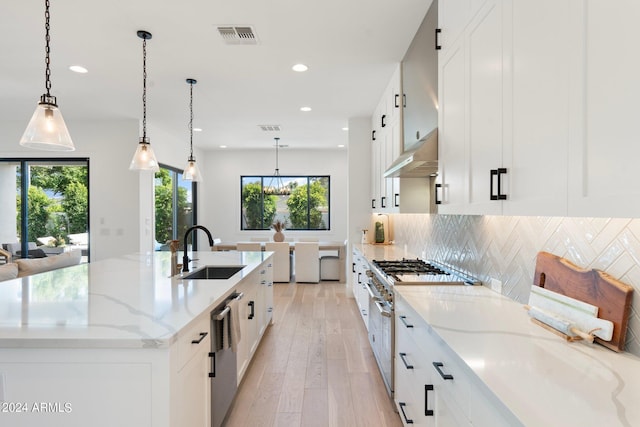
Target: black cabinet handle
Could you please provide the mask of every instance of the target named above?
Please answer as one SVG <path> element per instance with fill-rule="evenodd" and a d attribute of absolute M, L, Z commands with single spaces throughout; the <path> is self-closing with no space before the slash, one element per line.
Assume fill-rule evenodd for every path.
<path fill-rule="evenodd" d="M 371 206 L 372 209 L 375 209 L 376 208 L 375 203 L 375 199 L 372 199 Z"/>
<path fill-rule="evenodd" d="M 251 309 L 249 316 L 248 314 L 248 319 L 253 319 L 255 315 L 255 302 L 253 301 L 249 301 L 248 305 Z"/>
<path fill-rule="evenodd" d="M 425 384 L 425 416 L 432 416 L 434 415 L 434 411 L 430 409 L 428 409 L 428 402 L 427 398 L 428 396 L 428 392 L 434 390 L 434 386 L 431 384 Z"/>
<path fill-rule="evenodd" d="M 382 197 L 381 198 L 381 208 L 386 208 L 386 197 L 384 196 Z"/>
<path fill-rule="evenodd" d="M 200 334 L 200 338 L 197 340 L 192 340 L 192 344 L 200 344 L 208 334 L 207 332 L 201 332 Z"/>
<path fill-rule="evenodd" d="M 499 168 L 490 170 L 490 200 L 507 200 L 507 195 L 502 194 L 501 185 L 501 175 L 507 173 L 507 168 Z M 497 193 L 494 194 L 494 181 L 497 185 Z"/>
<path fill-rule="evenodd" d="M 443 31 L 439 28 L 436 28 L 435 31 L 435 38 L 434 36 L 435 42 L 435 50 L 441 50 L 442 46 L 439 43 L 439 34 Z"/>
<path fill-rule="evenodd" d="M 353 263 L 352 264 L 352 273 L 353 273 L 357 272 L 355 270 L 355 265 L 357 264 Z"/>
<path fill-rule="evenodd" d="M 435 204 L 438 205 L 442 204 L 442 199 L 439 199 L 438 196 L 438 189 L 441 189 L 442 191 L 442 184 L 437 183 L 436 185 L 435 183 Z"/>
<path fill-rule="evenodd" d="M 398 402 L 401 412 L 406 424 L 412 424 L 415 422 L 411 419 L 407 418 L 404 408 L 406 405 L 406 403 L 404 402 Z"/>
<path fill-rule="evenodd" d="M 376 132 L 374 129 L 372 132 L 372 140 L 375 141 L 376 139 L 376 135 L 375 137 Z"/>
<path fill-rule="evenodd" d="M 358 273 L 357 280 L 358 284 L 361 284 L 361 274 L 363 273 L 359 272 Z"/>
<path fill-rule="evenodd" d="M 395 108 L 399 108 L 398 99 L 399 101 L 399 94 L 395 94 L 394 97 L 394 106 Z"/>
<path fill-rule="evenodd" d="M 505 200 L 507 199 L 507 195 L 502 193 L 501 187 L 502 179 L 502 175 L 507 173 L 507 169 L 505 168 L 498 168 L 497 171 L 498 175 L 497 184 L 498 199 L 501 200 Z"/>
<path fill-rule="evenodd" d="M 444 366 L 442 362 L 433 362 L 433 365 L 437 371 L 444 380 L 453 380 L 454 378 L 453 376 L 449 374 L 446 374 L 440 369 Z"/>
<path fill-rule="evenodd" d="M 406 319 L 406 316 L 399 316 L 400 319 L 406 328 L 412 328 L 415 326 L 407 323 L 405 319 Z"/>
<path fill-rule="evenodd" d="M 385 124 L 386 116 L 384 113 L 381 117 L 381 127 L 386 127 L 386 122 Z"/>
<path fill-rule="evenodd" d="M 394 207 L 399 207 L 399 195 L 400 197 L 399 193 L 395 193 L 394 196 Z"/>
<path fill-rule="evenodd" d="M 403 108 L 406 108 L 406 94 L 403 94 Z"/>
<path fill-rule="evenodd" d="M 212 359 L 211 366 L 211 372 L 209 372 L 208 376 L 213 379 L 216 375 L 216 353 L 214 352 L 209 352 L 208 354 L 211 359 Z"/>
<path fill-rule="evenodd" d="M 414 369 L 414 366 L 407 363 L 406 358 L 405 360 L 406 354 L 407 353 L 402 353 L 402 351 L 399 355 L 402 361 L 405 366 L 406 369 Z"/>

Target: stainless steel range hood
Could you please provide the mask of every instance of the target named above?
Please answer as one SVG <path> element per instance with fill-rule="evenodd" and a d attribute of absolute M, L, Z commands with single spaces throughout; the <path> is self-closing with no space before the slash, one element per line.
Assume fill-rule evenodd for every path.
<path fill-rule="evenodd" d="M 438 171 L 438 133 L 436 128 L 420 140 L 417 147 L 404 152 L 398 157 L 384 173 L 385 178 L 397 177 L 404 178 L 410 178 L 434 176 Z"/>

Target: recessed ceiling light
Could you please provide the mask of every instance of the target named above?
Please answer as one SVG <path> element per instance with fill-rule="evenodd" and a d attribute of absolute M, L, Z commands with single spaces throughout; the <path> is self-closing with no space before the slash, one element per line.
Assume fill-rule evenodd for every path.
<path fill-rule="evenodd" d="M 296 65 L 292 66 L 292 70 L 298 72 L 304 72 L 308 70 L 308 66 L 307 66 L 304 64 L 298 63 L 300 64 L 294 64 Z"/>
<path fill-rule="evenodd" d="M 202 130 L 202 128 L 193 128 L 193 131 L 196 132 L 201 132 Z"/>
<path fill-rule="evenodd" d="M 219 147 L 223 149 L 228 147 L 225 145 L 220 145 Z"/>
<path fill-rule="evenodd" d="M 78 65 L 73 65 L 69 67 L 70 70 L 77 73 L 81 73 L 83 74 L 88 72 L 88 71 L 85 67 Z"/>
<path fill-rule="evenodd" d="M 307 112 L 311 111 L 312 110 L 311 107 L 304 106 L 306 107 L 302 107 L 301 106 L 300 111 Z"/>
<path fill-rule="evenodd" d="M 343 148 L 346 146 L 344 144 L 340 144 L 339 146 L 338 144 L 338 148 Z"/>
<path fill-rule="evenodd" d="M 350 129 L 347 127 L 343 127 L 342 129 L 343 131 L 347 131 Z"/>

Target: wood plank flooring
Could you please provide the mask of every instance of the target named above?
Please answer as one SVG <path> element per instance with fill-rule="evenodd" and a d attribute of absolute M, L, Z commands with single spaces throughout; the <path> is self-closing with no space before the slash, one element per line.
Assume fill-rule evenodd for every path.
<path fill-rule="evenodd" d="M 327 427 L 359 426 L 366 427 L 379 426 L 402 427 L 401 421 L 386 391 L 367 338 L 367 333 L 354 300 L 344 283 L 322 282 L 318 284 L 305 284 L 287 283 L 274 285 L 274 324 L 268 328 L 240 387 L 225 424 L 229 427 L 281 426 L 285 427 L 308 426 Z"/>

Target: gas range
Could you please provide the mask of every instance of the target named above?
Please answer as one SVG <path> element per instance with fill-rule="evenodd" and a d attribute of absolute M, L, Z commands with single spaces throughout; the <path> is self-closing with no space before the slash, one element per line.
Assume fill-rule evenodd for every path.
<path fill-rule="evenodd" d="M 374 260 L 372 266 L 379 272 L 378 276 L 381 276 L 390 286 L 399 285 L 435 285 L 439 284 L 446 285 L 481 285 L 480 281 L 461 272 L 457 271 L 452 268 L 431 260 L 427 262 L 420 259 L 403 259 L 401 260 Z"/>
<path fill-rule="evenodd" d="M 434 261 L 425 262 L 419 259 L 404 259 L 395 261 L 375 260 L 369 264 L 370 270 L 365 271 L 368 277 L 366 288 L 370 294 L 369 303 L 368 333 L 371 346 L 389 394 L 393 394 L 393 385 L 394 369 L 393 365 L 394 343 L 394 286 L 405 285 L 477 285 L 481 284 L 478 280 Z"/>

